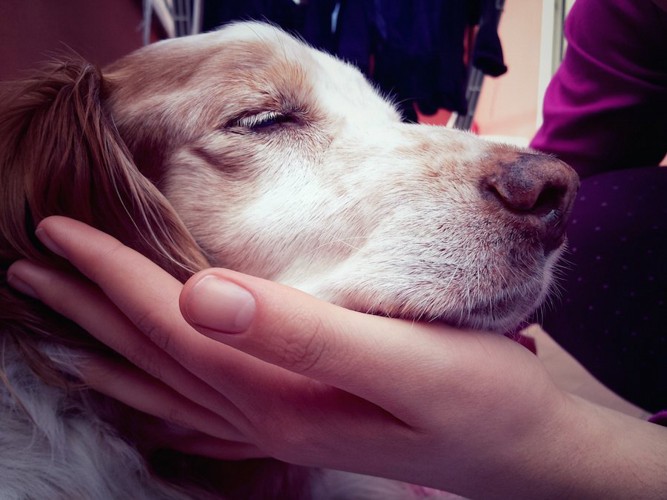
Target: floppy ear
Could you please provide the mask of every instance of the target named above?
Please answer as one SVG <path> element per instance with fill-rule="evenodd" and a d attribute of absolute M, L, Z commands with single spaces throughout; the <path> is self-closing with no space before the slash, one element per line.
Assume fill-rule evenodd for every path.
<path fill-rule="evenodd" d="M 25 335 L 27 329 L 34 335 L 56 335 L 66 342 L 71 341 L 54 323 L 52 315 L 27 299 L 12 292 L 6 285 L 6 269 L 14 261 L 21 258 L 61 266 L 65 264 L 45 250 L 34 237 L 35 225 L 44 217 L 57 214 L 75 218 L 110 233 L 150 258 L 183 282 L 195 271 L 207 266 L 206 259 L 168 202 L 150 181 L 139 172 L 103 104 L 105 87 L 100 69 L 82 60 L 71 58 L 52 65 L 25 81 L 5 84 L 0 93 L 0 315 L 0 321 Z"/>

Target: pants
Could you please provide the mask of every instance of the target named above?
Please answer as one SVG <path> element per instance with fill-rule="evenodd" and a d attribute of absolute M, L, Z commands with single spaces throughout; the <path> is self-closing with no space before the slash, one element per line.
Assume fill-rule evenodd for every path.
<path fill-rule="evenodd" d="M 603 383 L 622 397 L 647 410 L 654 412 L 667 408 L 667 168 L 652 167 L 610 172 L 583 179 L 568 231 L 569 247 L 561 278 L 559 295 L 551 306 L 546 308 L 541 322 L 547 332 Z"/>

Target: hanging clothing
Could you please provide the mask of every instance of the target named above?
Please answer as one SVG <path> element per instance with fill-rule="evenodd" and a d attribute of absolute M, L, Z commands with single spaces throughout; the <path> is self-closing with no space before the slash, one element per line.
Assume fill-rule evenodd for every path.
<path fill-rule="evenodd" d="M 251 20 L 271 22 L 288 31 L 297 31 L 302 27 L 304 10 L 303 6 L 295 4 L 293 0 L 207 0 L 203 2 L 202 31 L 210 31 L 218 28 L 223 25 L 233 21 L 246 21 Z M 314 1 L 319 4 L 319 0 Z"/>
<path fill-rule="evenodd" d="M 464 115 L 467 110 L 466 91 L 467 69 L 465 38 L 470 28 L 479 26 L 471 62 L 484 73 L 495 77 L 507 72 L 497 29 L 500 13 L 495 0 L 417 0 L 407 1 L 385 0 L 325 0 L 312 2 L 306 15 L 303 33 L 306 40 L 319 47 L 355 64 L 379 85 L 381 89 L 392 96 L 408 121 L 416 121 L 415 103 L 424 114 L 433 114 L 441 107 Z M 332 34 L 329 22 L 334 9 L 338 9 L 336 27 Z M 330 31 L 322 35 L 321 29 Z"/>
<path fill-rule="evenodd" d="M 440 107 L 465 115 L 468 105 L 465 96 L 469 51 L 465 41 L 471 27 L 478 26 L 475 46 L 471 56 L 472 63 L 489 76 L 498 76 L 507 71 L 497 30 L 500 11 L 497 7 L 497 0 L 314 0 L 298 5 L 291 0 L 225 0 L 206 2 L 204 29 L 212 29 L 222 23 L 236 19 L 250 19 L 267 20 L 299 34 L 314 47 L 327 51 L 354 64 L 371 79 L 388 95 L 392 96 L 407 121 L 417 121 L 415 105 L 425 114 L 434 114 Z"/>

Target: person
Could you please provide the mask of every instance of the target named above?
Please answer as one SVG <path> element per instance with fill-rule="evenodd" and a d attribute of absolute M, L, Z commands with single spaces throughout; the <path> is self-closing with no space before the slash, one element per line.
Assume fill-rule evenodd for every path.
<path fill-rule="evenodd" d="M 564 59 L 546 92 L 544 104 L 544 122 L 531 144 L 533 148 L 555 155 L 575 168 L 583 180 L 568 229 L 569 251 L 561 278 L 562 299 L 555 306 L 546 309 L 540 322 L 548 333 L 605 385 L 624 398 L 653 413 L 667 407 L 667 379 L 665 375 L 667 303 L 667 269 L 662 261 L 667 252 L 667 169 L 657 167 L 667 151 L 667 0 L 577 0 L 571 9 L 565 27 L 568 44 Z"/>
<path fill-rule="evenodd" d="M 222 269 L 211 269 L 194 275 L 184 286 L 146 259 L 105 234 L 72 220 L 55 217 L 41 221 L 37 236 L 51 250 L 70 260 L 89 280 L 20 260 L 8 270 L 9 283 L 72 319 L 130 360 L 134 366 L 92 357 L 80 367 L 85 379 L 96 389 L 148 414 L 189 425 L 192 434 L 167 436 L 170 447 L 185 452 L 226 459 L 270 456 L 298 464 L 334 468 L 387 477 L 442 489 L 474 498 L 619 497 L 661 498 L 667 490 L 667 428 L 610 410 L 559 390 L 536 356 L 516 343 L 501 336 L 372 316 L 345 310 L 278 284 Z M 595 323 L 584 333 L 595 334 Z"/>
<path fill-rule="evenodd" d="M 667 43 L 667 0 L 619 0 L 612 3 L 601 0 L 582 0 L 574 3 L 565 23 L 565 35 L 568 43 L 564 58 L 546 91 L 543 108 L 544 120 L 531 145 L 537 149 L 553 153 L 577 170 L 582 178 L 610 171 L 636 167 L 658 165 L 667 152 L 667 123 L 664 119 L 667 108 L 667 59 L 664 54 Z"/>
<path fill-rule="evenodd" d="M 105 234 L 76 221 L 58 216 L 41 221 L 36 235 L 51 250 L 64 257 L 100 288 L 76 275 L 44 268 L 25 260 L 14 263 L 8 271 L 8 282 L 19 290 L 36 297 L 127 357 L 137 367 L 92 357 L 79 366 L 84 378 L 92 387 L 146 413 L 189 425 L 195 432 L 171 437 L 170 447 L 185 452 L 226 459 L 270 456 L 297 464 L 347 470 L 411 482 L 472 497 L 527 498 L 558 496 L 659 498 L 667 489 L 667 428 L 600 407 L 559 390 L 534 354 L 503 336 L 362 314 L 334 306 L 282 285 L 222 269 L 209 269 L 194 276 L 184 286 L 149 260 Z"/>
<path fill-rule="evenodd" d="M 197 432 L 173 436 L 169 446 L 185 452 L 226 459 L 270 456 L 297 464 L 347 470 L 411 482 L 473 497 L 513 498 L 563 496 L 607 498 L 633 496 L 657 499 L 667 491 L 667 428 L 601 407 L 559 390 L 534 354 L 504 336 L 361 314 L 334 306 L 282 285 L 222 269 L 210 269 L 193 276 L 184 286 L 149 260 L 105 234 L 76 221 L 56 216 L 41 221 L 36 235 L 49 249 L 66 258 L 100 288 L 80 277 L 19 260 L 9 268 L 8 283 L 72 319 L 137 366 L 92 357 L 79 367 L 86 382 L 96 389 L 152 415 L 185 424 Z"/>

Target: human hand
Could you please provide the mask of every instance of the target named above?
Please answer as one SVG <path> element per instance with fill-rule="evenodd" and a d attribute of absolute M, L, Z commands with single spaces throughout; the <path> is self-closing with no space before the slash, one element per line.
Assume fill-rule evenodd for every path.
<path fill-rule="evenodd" d="M 426 325 L 361 314 L 328 304 L 288 287 L 223 269 L 212 269 L 196 274 L 184 287 L 161 269 L 107 235 L 72 220 L 55 217 L 41 222 L 37 235 L 50 248 L 68 259 L 90 280 L 38 267 L 22 260 L 9 269 L 10 282 L 71 319 L 127 358 L 133 366 L 95 357 L 81 367 L 84 377 L 93 387 L 140 410 L 193 429 L 193 433 L 172 440 L 171 446 L 185 452 L 230 459 L 267 455 L 293 463 L 346 470 L 403 480 L 473 496 L 532 496 L 562 487 L 563 476 L 573 491 L 585 483 L 599 490 L 606 485 L 576 470 L 585 457 L 582 446 L 594 446 L 601 433 L 589 431 L 597 411 L 557 390 L 535 356 L 507 338 L 483 332 L 463 331 L 441 325 Z"/>

